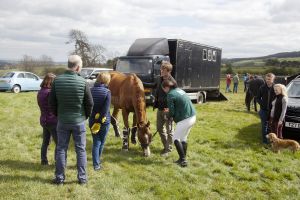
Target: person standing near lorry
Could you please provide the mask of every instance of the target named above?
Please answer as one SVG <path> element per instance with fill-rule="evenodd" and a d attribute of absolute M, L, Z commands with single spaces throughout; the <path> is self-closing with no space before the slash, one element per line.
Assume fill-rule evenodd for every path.
<path fill-rule="evenodd" d="M 233 82 L 234 84 L 233 89 L 233 93 L 237 93 L 238 89 L 239 79 L 237 72 L 233 78 Z"/>
<path fill-rule="evenodd" d="M 258 94 L 256 98 L 257 102 L 260 106 L 260 108 L 259 115 L 261 119 L 262 133 L 262 140 L 263 144 L 268 144 L 268 140 L 267 140 L 266 136 L 269 132 L 269 123 L 268 123 L 271 110 L 272 106 L 272 102 L 275 98 L 276 97 L 274 89 L 274 83 L 275 75 L 272 73 L 268 73 L 265 77 L 265 84 L 260 87 L 259 90 Z"/>
<path fill-rule="evenodd" d="M 157 118 L 156 125 L 157 130 L 161 138 L 162 143 L 163 145 L 163 149 L 161 153 L 162 156 L 167 156 L 169 152 L 173 151 L 172 150 L 172 123 L 173 123 L 172 119 L 168 117 L 167 108 L 167 93 L 163 90 L 162 86 L 162 82 L 165 80 L 169 80 L 170 81 L 175 85 L 177 86 L 177 83 L 171 74 L 172 70 L 173 67 L 171 63 L 166 61 L 163 61 L 161 65 L 160 72 L 161 73 L 156 85 L 154 108 L 158 108 L 156 118 Z"/>

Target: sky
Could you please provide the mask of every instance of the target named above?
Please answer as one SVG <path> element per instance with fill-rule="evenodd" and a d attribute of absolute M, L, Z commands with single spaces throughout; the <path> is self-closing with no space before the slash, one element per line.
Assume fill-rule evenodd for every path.
<path fill-rule="evenodd" d="M 159 37 L 183 39 L 222 48 L 222 58 L 229 58 L 264 56 L 279 52 L 300 51 L 300 0 L 169 0 L 84 0 L 29 0 L 0 0 L 0 59 L 20 60 L 25 54 L 37 58 L 43 55 L 51 56 L 54 61 L 66 61 L 68 55 L 74 48 L 74 44 L 66 44 L 70 30 L 75 29 L 82 31 L 86 34 L 91 43 L 103 45 L 106 49 L 106 57 L 111 57 L 125 55 L 131 44 L 138 38 L 155 38 Z"/>

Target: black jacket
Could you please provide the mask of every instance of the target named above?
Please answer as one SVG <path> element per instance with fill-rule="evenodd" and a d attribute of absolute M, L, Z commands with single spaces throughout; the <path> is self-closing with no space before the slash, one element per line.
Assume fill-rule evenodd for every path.
<path fill-rule="evenodd" d="M 274 100 L 276 95 L 275 94 L 273 85 L 270 87 L 268 87 L 266 83 L 259 88 L 258 94 L 256 98 L 258 103 L 259 103 L 261 109 L 270 112 L 272 106 L 271 104 L 273 100 Z"/>
<path fill-rule="evenodd" d="M 155 100 L 154 104 L 154 108 L 158 108 L 159 110 L 163 110 L 163 109 L 168 107 L 167 104 L 167 94 L 163 91 L 162 87 L 163 77 L 159 77 L 156 83 Z M 175 86 L 176 87 L 177 87 L 177 83 L 175 79 L 170 75 L 167 79 L 173 82 Z"/>

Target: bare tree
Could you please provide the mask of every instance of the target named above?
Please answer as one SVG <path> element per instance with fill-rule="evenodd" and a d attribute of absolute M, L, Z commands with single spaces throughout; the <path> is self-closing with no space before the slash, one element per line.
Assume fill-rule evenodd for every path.
<path fill-rule="evenodd" d="M 32 72 L 34 67 L 36 67 L 36 63 L 34 59 L 32 59 L 34 58 L 28 55 L 23 55 L 23 57 L 21 61 L 20 62 L 21 66 L 23 67 L 25 71 L 30 71 Z"/>
<path fill-rule="evenodd" d="M 21 67 L 26 71 L 34 72 L 37 71 L 35 70 L 40 71 L 36 69 L 39 68 L 44 68 L 44 69 L 48 68 L 52 68 L 54 65 L 53 59 L 50 57 L 46 55 L 42 55 L 41 57 L 37 59 L 33 57 L 28 55 L 24 55 L 20 62 Z"/>
<path fill-rule="evenodd" d="M 40 64 L 38 64 L 42 67 L 52 67 L 54 66 L 54 62 L 52 58 L 51 57 L 46 55 L 42 55 L 39 60 Z"/>
<path fill-rule="evenodd" d="M 84 67 L 91 66 L 97 66 L 102 65 L 100 64 L 106 60 L 104 59 L 106 59 L 104 55 L 105 49 L 104 47 L 98 44 L 92 44 L 89 42 L 87 37 L 85 33 L 79 30 L 73 29 L 72 29 L 69 34 L 69 38 L 70 38 L 68 42 L 66 42 L 67 44 L 74 43 L 75 50 L 70 54 L 76 54 L 82 57 L 83 65 Z"/>

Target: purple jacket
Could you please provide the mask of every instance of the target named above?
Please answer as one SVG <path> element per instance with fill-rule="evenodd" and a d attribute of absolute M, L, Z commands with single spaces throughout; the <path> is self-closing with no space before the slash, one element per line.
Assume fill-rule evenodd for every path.
<path fill-rule="evenodd" d="M 51 89 L 49 88 L 44 87 L 40 89 L 37 95 L 37 98 L 38 104 L 40 108 L 41 114 L 40 118 L 40 122 L 41 126 L 52 125 L 56 125 L 57 123 L 57 118 L 50 109 L 50 107 L 48 103 L 48 97 L 50 93 Z"/>

